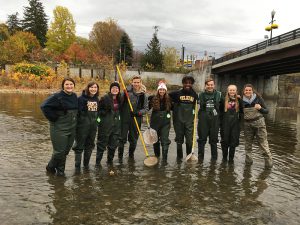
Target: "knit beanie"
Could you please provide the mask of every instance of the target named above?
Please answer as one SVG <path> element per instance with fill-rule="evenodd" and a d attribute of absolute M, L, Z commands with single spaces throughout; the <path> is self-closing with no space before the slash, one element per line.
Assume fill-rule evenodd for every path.
<path fill-rule="evenodd" d="M 115 81 L 111 83 L 110 87 L 110 91 L 111 91 L 112 87 L 116 86 L 116 88 L 117 86 L 120 92 L 120 86 L 118 82 L 116 81 Z"/>
<path fill-rule="evenodd" d="M 157 90 L 162 89 L 166 90 L 167 92 L 167 88 L 165 83 L 161 82 L 160 82 L 158 86 Z"/>

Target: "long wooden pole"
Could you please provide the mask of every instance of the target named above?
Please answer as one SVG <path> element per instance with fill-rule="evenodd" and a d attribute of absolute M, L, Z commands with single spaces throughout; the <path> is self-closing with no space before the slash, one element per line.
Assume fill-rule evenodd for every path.
<path fill-rule="evenodd" d="M 131 112 L 133 112 L 133 108 L 131 103 L 130 98 L 127 91 L 125 84 L 118 65 L 116 66 L 119 77 L 125 94 L 127 98 L 128 102 Z M 149 156 L 144 140 L 141 132 L 137 121 L 136 116 L 134 116 L 134 121 L 140 137 L 144 150 L 146 157 L 150 157 Z"/>

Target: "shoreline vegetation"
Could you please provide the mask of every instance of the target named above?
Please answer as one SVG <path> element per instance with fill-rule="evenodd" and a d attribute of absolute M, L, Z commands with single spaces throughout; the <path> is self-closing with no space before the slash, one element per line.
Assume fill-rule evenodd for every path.
<path fill-rule="evenodd" d="M 63 63 L 62 62 L 58 69 L 56 74 L 53 69 L 43 64 L 33 64 L 24 62 L 14 65 L 12 71 L 8 72 L 4 70 L 0 71 L 0 93 L 11 93 L 34 94 L 51 94 L 56 92 L 61 89 L 61 83 L 64 78 L 68 76 L 67 69 L 67 64 Z M 72 77 L 75 81 L 75 90 L 76 94 L 80 95 L 85 88 L 88 83 L 92 80 L 98 83 L 100 88 L 100 94 L 104 94 L 109 90 L 110 81 L 106 79 L 93 78 L 95 79 L 88 78 Z"/>
<path fill-rule="evenodd" d="M 35 64 L 24 62 L 13 65 L 11 72 L 7 72 L 4 70 L 0 70 L 0 93 L 10 93 L 33 94 L 53 94 L 61 89 L 61 83 L 64 77 L 68 77 L 68 66 L 66 63 L 62 62 L 59 66 L 56 72 L 50 67 L 44 64 Z M 108 79 L 93 78 L 88 78 L 72 77 L 75 81 L 75 93 L 79 96 L 89 82 L 93 80 L 93 81 L 97 82 L 100 88 L 100 96 L 108 92 L 110 84 L 112 80 L 108 76 Z M 161 79 L 152 78 L 154 79 L 146 78 L 148 79 L 143 80 L 143 84 L 146 86 L 148 94 L 155 94 L 158 84 Z M 177 89 L 177 85 L 169 86 L 170 90 Z M 130 83 L 130 79 L 125 79 L 125 85 L 128 85 Z M 124 72 L 126 71 L 126 67 L 121 67 L 121 71 Z"/>

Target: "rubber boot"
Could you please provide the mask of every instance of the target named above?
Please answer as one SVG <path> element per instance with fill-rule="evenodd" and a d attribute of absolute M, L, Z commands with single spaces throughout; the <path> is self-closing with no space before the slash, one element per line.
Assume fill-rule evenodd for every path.
<path fill-rule="evenodd" d="M 221 144 L 222 150 L 223 159 L 222 159 L 225 163 L 227 161 L 228 153 L 228 146 L 224 144 Z"/>
<path fill-rule="evenodd" d="M 134 155 L 135 147 L 137 146 L 134 146 L 130 145 L 129 148 L 129 159 L 134 159 Z"/>
<path fill-rule="evenodd" d="M 183 155 L 182 144 L 177 143 L 177 161 L 182 161 Z"/>
<path fill-rule="evenodd" d="M 63 158 L 58 161 L 57 170 L 57 171 L 56 175 L 59 176 L 60 176 L 64 177 L 65 175 L 65 170 L 66 156 L 63 157 Z"/>
<path fill-rule="evenodd" d="M 211 159 L 214 161 L 216 161 L 218 156 L 217 148 L 217 144 L 215 143 L 213 144 L 211 144 Z"/>
<path fill-rule="evenodd" d="M 54 174 L 56 173 L 56 168 L 57 164 L 55 160 L 55 158 L 54 160 L 52 156 L 46 167 L 46 171 L 49 173 Z"/>
<path fill-rule="evenodd" d="M 229 162 L 232 163 L 234 162 L 235 148 L 236 147 L 230 147 L 229 150 Z"/>
<path fill-rule="evenodd" d="M 96 166 L 95 164 L 96 167 L 100 166 L 101 161 L 103 156 L 103 152 L 102 151 L 98 151 L 97 149 L 96 158 Z"/>
<path fill-rule="evenodd" d="M 113 164 L 113 160 L 115 151 L 116 150 L 108 148 L 107 160 L 107 164 Z"/>
<path fill-rule="evenodd" d="M 124 150 L 124 146 L 120 147 L 118 149 L 118 157 L 119 163 L 123 163 L 123 158 Z"/>
<path fill-rule="evenodd" d="M 247 165 L 252 165 L 253 163 L 253 161 L 251 152 L 246 153 L 248 152 L 246 152 L 245 163 Z"/>
<path fill-rule="evenodd" d="M 192 145 L 190 144 L 186 144 L 186 156 L 190 154 L 192 150 Z"/>
<path fill-rule="evenodd" d="M 265 156 L 265 168 L 270 169 L 273 167 L 273 162 L 272 158 L 267 156 L 266 158 Z"/>
<path fill-rule="evenodd" d="M 168 147 L 164 146 L 162 148 L 162 162 L 163 164 L 167 164 L 168 151 Z"/>
<path fill-rule="evenodd" d="M 198 141 L 198 157 L 199 161 L 203 161 L 204 157 L 205 147 L 205 143 L 199 143 Z"/>
<path fill-rule="evenodd" d="M 90 157 L 91 159 L 92 150 L 89 151 L 85 150 L 84 153 L 84 158 L 83 163 L 85 168 L 88 168 L 89 167 Z"/>
<path fill-rule="evenodd" d="M 154 144 L 153 143 L 154 153 L 156 157 L 160 157 L 160 143 L 158 142 Z"/>
<path fill-rule="evenodd" d="M 80 153 L 75 153 L 75 169 L 76 169 L 80 170 L 81 164 L 82 154 Z"/>

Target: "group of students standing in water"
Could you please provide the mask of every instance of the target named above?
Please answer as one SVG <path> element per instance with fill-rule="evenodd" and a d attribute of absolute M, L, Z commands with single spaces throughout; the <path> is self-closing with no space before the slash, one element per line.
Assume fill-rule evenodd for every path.
<path fill-rule="evenodd" d="M 256 138 L 265 158 L 265 166 L 270 169 L 273 165 L 272 157 L 268 144 L 265 120 L 263 114 L 267 114 L 268 110 L 261 96 L 256 92 L 251 84 L 246 84 L 243 89 L 242 96 L 238 95 L 236 85 L 229 85 L 225 95 L 215 89 L 215 83 L 213 79 L 206 79 L 205 84 L 205 90 L 198 95 L 192 87 L 195 81 L 193 77 L 189 75 L 184 76 L 182 80 L 182 88 L 176 91 L 169 92 L 165 83 L 160 81 L 155 95 L 148 96 L 140 75 L 131 78 L 131 83 L 127 88 L 127 95 L 121 92 L 119 83 L 115 81 L 111 83 L 108 93 L 99 99 L 99 87 L 97 83 L 92 81 L 86 87 L 78 99 L 74 92 L 75 84 L 73 78 L 65 78 L 62 83 L 62 90 L 51 96 L 42 103 L 41 108 L 45 116 L 50 122 L 50 136 L 53 147 L 53 154 L 46 168 L 47 172 L 64 176 L 66 157 L 72 148 L 75 153 L 75 169 L 80 170 L 82 162 L 85 169 L 89 167 L 91 155 L 95 145 L 95 140 L 97 135 L 96 167 L 100 166 L 105 151 L 107 150 L 107 163 L 112 164 L 117 149 L 119 163 L 123 163 L 124 145 L 129 141 L 129 160 L 133 160 L 139 134 L 133 118 L 135 117 L 140 128 L 143 116 L 152 110 L 150 122 L 151 128 L 156 130 L 159 140 L 153 145 L 155 157 L 162 157 L 162 163 L 167 163 L 168 154 L 170 142 L 169 133 L 171 126 L 171 111 L 175 136 L 175 141 L 177 145 L 177 160 L 181 161 L 183 157 L 183 146 L 185 142 L 186 156 L 192 152 L 194 125 L 195 106 L 199 103 L 197 131 L 198 135 L 198 160 L 203 162 L 207 137 L 209 141 L 212 161 L 217 160 L 218 154 L 217 148 L 219 129 L 221 136 L 221 144 L 224 162 L 234 163 L 235 148 L 239 145 L 240 129 L 240 122 L 243 118 L 245 142 L 246 164 L 251 165 L 253 161 L 251 152 L 254 138 Z M 129 108 L 128 97 L 132 105 L 133 111 Z"/>

